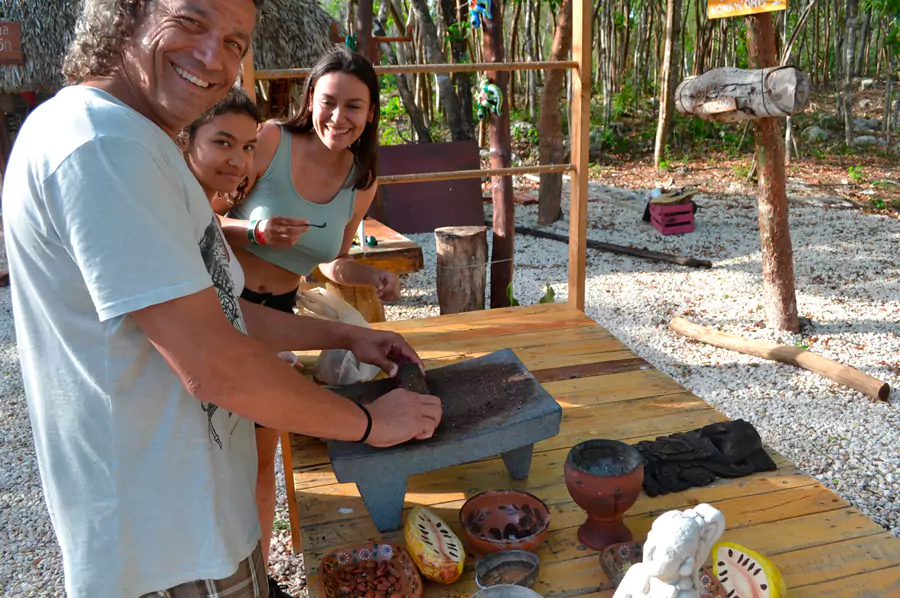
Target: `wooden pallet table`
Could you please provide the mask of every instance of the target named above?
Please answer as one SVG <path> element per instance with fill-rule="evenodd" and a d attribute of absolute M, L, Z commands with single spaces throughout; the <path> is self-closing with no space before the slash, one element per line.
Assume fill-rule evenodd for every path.
<path fill-rule="evenodd" d="M 618 439 L 632 443 L 728 419 L 638 356 L 587 316 L 565 304 L 494 310 L 377 325 L 403 334 L 431 367 L 511 347 L 565 410 L 560 435 L 536 445 L 530 478 L 520 482 L 510 480 L 500 459 L 495 458 L 410 477 L 405 505 L 427 504 L 459 534 L 458 511 L 466 498 L 486 489 L 515 488 L 529 491 L 544 500 L 552 510 L 551 529 L 538 552 L 541 559 L 540 579 L 534 589 L 545 597 L 612 596 L 614 590 L 600 567 L 598 554 L 577 542 L 576 530 L 585 516 L 568 495 L 563 478 L 563 465 L 569 448 L 581 440 L 598 437 Z M 721 479 L 709 486 L 653 498 L 642 494 L 625 520 L 637 539 L 644 539 L 654 519 L 663 512 L 707 502 L 723 511 L 728 525 L 723 539 L 741 543 L 768 556 L 781 568 L 792 598 L 809 597 L 900 596 L 900 541 L 770 448 L 779 469 L 732 480 Z M 376 539 L 402 541 L 402 531 L 380 535 L 370 520 L 354 484 L 338 484 L 329 465 L 324 443 L 317 440 L 292 434 L 295 491 L 311 598 L 323 597 L 318 570 L 321 559 L 335 549 Z M 475 593 L 472 559 L 468 559 L 463 578 L 448 587 L 426 582 L 425 598 L 463 597 Z"/>

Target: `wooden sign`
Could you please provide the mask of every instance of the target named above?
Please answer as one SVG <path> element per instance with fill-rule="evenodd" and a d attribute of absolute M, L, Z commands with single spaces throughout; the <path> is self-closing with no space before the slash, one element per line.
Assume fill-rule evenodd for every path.
<path fill-rule="evenodd" d="M 712 19 L 741 16 L 775 11 L 786 10 L 787 6 L 787 0 L 708 0 L 708 18 Z"/>
<path fill-rule="evenodd" d="M 25 65 L 25 58 L 21 43 L 21 27 L 19 23 L 7 22 L 0 22 L 0 64 L 11 65 Z"/>

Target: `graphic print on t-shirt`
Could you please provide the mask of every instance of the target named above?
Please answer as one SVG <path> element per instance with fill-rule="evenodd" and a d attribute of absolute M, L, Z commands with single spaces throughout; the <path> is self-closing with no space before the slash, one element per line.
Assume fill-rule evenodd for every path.
<path fill-rule="evenodd" d="M 200 242 L 200 249 L 203 260 L 217 293 L 223 311 L 226 317 L 239 331 L 246 334 L 246 328 L 235 291 L 229 268 L 227 252 L 224 239 L 214 214 Z M 203 410 L 207 413 L 209 434 L 219 447 L 223 448 L 222 441 L 213 424 L 213 416 L 219 407 L 211 403 L 202 403 Z M 233 416 L 229 411 L 228 418 Z"/>

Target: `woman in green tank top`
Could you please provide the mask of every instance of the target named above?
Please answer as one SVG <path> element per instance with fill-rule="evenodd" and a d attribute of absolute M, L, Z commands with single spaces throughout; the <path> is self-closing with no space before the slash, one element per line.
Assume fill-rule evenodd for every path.
<path fill-rule="evenodd" d="M 357 228 L 373 201 L 376 190 L 377 149 L 380 108 L 378 79 L 370 62 L 344 47 L 337 47 L 321 58 L 306 81 L 298 115 L 286 121 L 265 123 L 260 131 L 255 160 L 245 195 L 212 204 L 221 217 L 222 228 L 243 269 L 246 282 L 242 299 L 290 312 L 300 281 L 317 267 L 326 277 L 342 285 L 372 285 L 383 302 L 399 299 L 400 283 L 393 273 L 361 264 L 348 256 Z M 270 537 L 276 502 L 274 461 L 281 432 L 257 427 L 258 474 L 257 499 L 265 547 Z"/>

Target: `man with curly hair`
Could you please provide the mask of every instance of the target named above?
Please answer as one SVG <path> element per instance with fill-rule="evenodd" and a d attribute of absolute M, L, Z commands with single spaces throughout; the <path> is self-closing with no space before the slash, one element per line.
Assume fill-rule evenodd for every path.
<path fill-rule="evenodd" d="M 394 375 L 399 360 L 421 361 L 400 336 L 299 317 L 239 301 L 243 273 L 229 252 L 200 184 L 192 176 L 173 138 L 184 127 L 224 97 L 236 79 L 251 41 L 259 0 L 87 0 L 64 69 L 72 84 L 31 113 L 19 134 L 3 186 L 4 229 L 13 282 L 12 295 L 20 359 L 45 497 L 61 548 L 68 598 L 218 598 L 260 598 L 268 595 L 254 495 L 256 463 L 253 423 L 315 436 L 384 446 L 430 436 L 441 418 L 440 400 L 398 389 L 363 408 L 313 384 L 276 357 L 277 351 L 342 348 Z"/>

